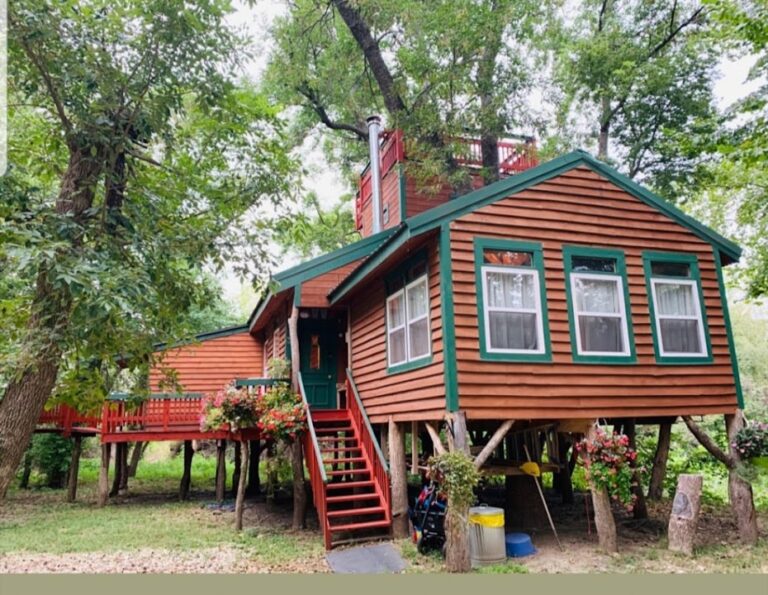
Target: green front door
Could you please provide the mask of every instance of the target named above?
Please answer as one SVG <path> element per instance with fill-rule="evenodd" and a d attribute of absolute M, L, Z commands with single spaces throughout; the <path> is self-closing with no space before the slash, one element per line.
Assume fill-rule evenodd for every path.
<path fill-rule="evenodd" d="M 331 322 L 320 320 L 300 320 L 299 325 L 300 360 L 300 369 L 307 400 L 310 406 L 317 409 L 337 409 L 337 393 L 336 389 L 337 375 L 337 367 L 336 352 L 337 348 L 336 333 Z"/>

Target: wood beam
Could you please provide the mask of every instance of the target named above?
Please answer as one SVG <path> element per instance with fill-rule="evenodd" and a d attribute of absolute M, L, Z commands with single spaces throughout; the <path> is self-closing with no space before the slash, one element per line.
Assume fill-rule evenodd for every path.
<path fill-rule="evenodd" d="M 480 468 L 497 448 L 514 424 L 515 420 L 505 420 L 492 436 L 489 441 L 475 459 L 474 463 L 476 468 Z"/>
<path fill-rule="evenodd" d="M 437 452 L 438 455 L 446 453 L 446 450 L 442 443 L 438 432 L 430 422 L 426 422 L 425 425 L 428 432 L 433 442 L 434 448 Z"/>

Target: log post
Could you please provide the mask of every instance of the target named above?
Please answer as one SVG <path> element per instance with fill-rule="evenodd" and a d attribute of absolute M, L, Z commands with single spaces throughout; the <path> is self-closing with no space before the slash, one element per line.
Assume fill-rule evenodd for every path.
<path fill-rule="evenodd" d="M 82 449 L 82 434 L 75 434 L 73 440 L 73 447 L 71 455 L 71 460 L 68 479 L 67 502 L 74 502 L 76 498 L 79 470 L 79 466 Z"/>
<path fill-rule="evenodd" d="M 120 466 L 120 480 L 118 484 L 118 493 L 122 494 L 126 492 L 128 488 L 129 468 L 128 460 L 129 452 L 129 443 L 125 443 L 121 455 L 119 462 Z"/>
<path fill-rule="evenodd" d="M 303 451 L 301 440 L 297 437 L 290 446 L 291 450 L 291 459 L 293 486 L 293 511 L 292 526 L 294 530 L 303 529 L 306 523 L 307 498 L 305 486 L 304 472 Z M 299 380 L 300 364 L 300 349 L 298 329 L 299 309 L 294 304 L 288 322 L 291 348 L 290 352 L 291 364 L 291 383 L 293 392 L 299 394 L 301 389 Z M 307 415 L 311 415 L 311 412 L 307 411 Z"/>
<path fill-rule="evenodd" d="M 560 470 L 557 475 L 557 486 L 562 498 L 562 504 L 574 504 L 574 495 L 572 481 L 572 477 L 568 455 L 571 444 L 565 433 L 560 433 L 558 441 L 558 463 L 560 466 Z"/>
<path fill-rule="evenodd" d="M 246 493 L 247 496 L 258 496 L 261 492 L 259 467 L 261 452 L 261 440 L 252 440 L 249 445 L 250 449 L 249 463 Z"/>
<path fill-rule="evenodd" d="M 24 459 L 22 476 L 19 485 L 20 489 L 29 489 L 29 481 L 31 476 L 32 466 L 32 458 L 31 451 L 28 449 L 25 454 Z"/>
<path fill-rule="evenodd" d="M 117 443 L 115 450 L 114 475 L 112 487 L 109 496 L 112 497 L 118 495 L 122 481 L 122 473 L 124 469 L 123 461 L 124 457 L 125 449 L 127 445 L 126 443 Z"/>
<path fill-rule="evenodd" d="M 427 422 L 426 421 L 425 425 L 430 436 L 432 440 L 433 445 L 433 449 L 439 454 L 444 454 L 446 451 L 442 443 L 438 432 L 431 423 Z"/>
<path fill-rule="evenodd" d="M 191 470 L 194 451 L 191 440 L 186 440 L 184 443 L 184 464 L 183 473 L 180 484 L 179 495 L 180 500 L 184 501 L 189 499 L 189 495 L 191 482 Z"/>
<path fill-rule="evenodd" d="M 219 440 L 217 444 L 217 462 L 215 486 L 216 499 L 220 504 L 224 501 L 226 486 L 226 440 Z"/>
<path fill-rule="evenodd" d="M 395 422 L 391 415 L 388 422 L 389 432 L 390 466 L 392 481 L 392 496 L 391 501 L 393 538 L 404 538 L 408 536 L 408 508 L 406 462 L 405 452 L 404 437 L 401 425 Z"/>
<path fill-rule="evenodd" d="M 700 511 L 700 501 L 702 485 L 702 475 L 682 474 L 678 478 L 677 488 L 673 502 L 668 529 L 669 550 L 683 553 L 692 556 L 694 540 Z"/>
<path fill-rule="evenodd" d="M 656 501 L 661 500 L 663 493 L 663 488 L 666 472 L 667 464 L 671 441 L 671 434 L 672 422 L 664 422 L 659 425 L 659 431 L 656 451 L 654 457 L 648 492 L 648 498 Z"/>
<path fill-rule="evenodd" d="M 234 466 L 232 478 L 232 494 L 236 495 L 239 483 L 239 478 L 242 470 L 241 467 L 241 445 L 239 441 L 235 441 L 234 458 Z"/>
<path fill-rule="evenodd" d="M 419 442 L 418 421 L 411 421 L 411 474 L 416 475 L 419 473 Z"/>
<path fill-rule="evenodd" d="M 633 484 L 632 492 L 636 499 L 633 508 L 633 518 L 637 520 L 644 520 L 648 518 L 648 512 L 643 489 L 639 475 L 635 469 L 633 476 Z M 636 424 L 634 419 L 626 420 L 624 426 L 624 430 L 629 440 L 629 447 L 636 451 Z M 630 467 L 636 469 L 637 464 L 636 460 L 630 462 Z"/>
<path fill-rule="evenodd" d="M 509 431 L 514 424 L 514 420 L 505 420 L 491 437 L 485 446 L 475 459 L 474 464 L 479 470 L 487 460 L 502 442 Z M 458 448 L 458 440 L 457 442 L 457 450 Z"/>
<path fill-rule="evenodd" d="M 97 505 L 100 507 L 106 506 L 109 495 L 109 468 L 111 452 L 111 443 L 106 443 L 101 445 L 101 462 L 98 486 L 99 487 Z"/>
<path fill-rule="evenodd" d="M 239 478 L 236 500 L 235 515 L 235 529 L 238 531 L 242 530 L 246 481 L 246 474 L 242 473 Z M 243 440 L 241 446 L 241 468 L 245 469 L 248 468 L 248 462 L 249 454 L 248 441 Z"/>
<path fill-rule="evenodd" d="M 266 490 L 266 503 L 271 506 L 275 504 L 275 498 L 278 480 L 277 471 L 277 463 L 276 444 L 273 440 L 267 443 L 266 452 L 267 481 Z"/>
<path fill-rule="evenodd" d="M 611 508 L 610 498 L 605 488 L 597 489 L 591 481 L 590 486 L 592 497 L 595 524 L 598 536 L 599 544 L 600 549 L 608 553 L 618 553 L 617 538 L 617 534 L 615 522 Z M 596 424 L 591 426 L 587 434 L 587 440 L 594 440 L 597 432 Z"/>
<path fill-rule="evenodd" d="M 140 461 L 144 451 L 149 443 L 145 442 L 136 442 L 134 445 L 130 461 L 128 468 L 128 477 L 135 477 L 137 472 L 138 465 Z"/>
<path fill-rule="evenodd" d="M 738 475 L 738 466 L 741 460 L 738 450 L 732 447 L 737 432 L 744 427 L 743 411 L 739 411 L 736 415 L 726 415 L 725 420 L 729 446 L 729 453 L 734 462 L 729 468 L 729 498 L 731 506 L 736 518 L 741 542 L 748 545 L 757 545 L 759 534 L 756 511 L 754 504 L 753 493 L 751 484 Z"/>
<path fill-rule="evenodd" d="M 466 454 L 470 454 L 467 432 L 466 417 L 464 411 L 457 411 L 452 414 L 452 431 L 455 449 L 463 452 Z"/>

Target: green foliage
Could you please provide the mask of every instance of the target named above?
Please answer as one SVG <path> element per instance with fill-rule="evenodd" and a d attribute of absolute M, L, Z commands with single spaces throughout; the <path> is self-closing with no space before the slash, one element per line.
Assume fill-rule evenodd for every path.
<path fill-rule="evenodd" d="M 610 497 L 620 503 L 629 511 L 633 510 L 636 499 L 636 495 L 631 490 L 636 484 L 634 478 L 636 470 L 633 465 L 637 457 L 636 453 L 629 445 L 629 439 L 627 435 L 613 433 L 609 434 L 599 427 L 593 439 L 585 438 L 574 446 L 579 453 L 579 463 L 584 466 L 588 481 L 597 489 L 605 489 Z"/>
<path fill-rule="evenodd" d="M 742 459 L 748 459 L 756 457 L 763 457 L 768 456 L 768 424 L 751 422 L 746 425 L 736 433 L 732 446 L 736 449 Z"/>
<path fill-rule="evenodd" d="M 428 462 L 429 472 L 429 477 L 438 483 L 441 491 L 447 495 L 449 507 L 455 510 L 464 510 L 473 504 L 475 500 L 474 489 L 478 484 L 480 476 L 472 458 L 461 451 L 450 451 L 430 458 Z"/>
<path fill-rule="evenodd" d="M 268 374 L 270 378 L 283 380 L 291 378 L 291 364 L 286 358 L 271 358 L 268 362 Z"/>
<path fill-rule="evenodd" d="M 287 382 L 278 382 L 267 389 L 260 401 L 260 415 L 257 425 L 263 438 L 277 441 L 292 442 L 307 429 L 307 413 L 301 396 L 295 392 Z"/>
<path fill-rule="evenodd" d="M 48 487 L 55 488 L 61 488 L 65 486 L 67 473 L 70 465 L 72 446 L 71 440 L 54 433 L 35 434 L 30 447 L 30 452 L 33 464 L 45 477 L 45 482 Z"/>

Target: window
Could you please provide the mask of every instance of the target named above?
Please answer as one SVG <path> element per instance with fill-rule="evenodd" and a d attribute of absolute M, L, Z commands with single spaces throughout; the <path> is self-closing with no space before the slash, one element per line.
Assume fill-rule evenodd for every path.
<path fill-rule="evenodd" d="M 563 251 L 566 280 L 566 290 L 569 307 L 573 361 L 603 363 L 629 363 L 635 361 L 626 277 L 623 252 L 615 250 L 570 246 L 566 246 Z"/>
<path fill-rule="evenodd" d="M 649 297 L 649 307 L 651 314 L 654 343 L 657 360 L 663 363 L 690 363 L 711 361 L 708 333 L 702 305 L 700 278 L 696 255 L 646 252 L 643 256 Z"/>
<path fill-rule="evenodd" d="M 429 312 L 429 289 L 425 258 L 419 257 L 417 262 L 409 261 L 399 270 L 387 278 L 388 289 L 399 288 L 386 299 L 388 371 L 395 372 L 416 367 L 410 364 L 422 365 L 430 362 L 431 356 L 431 346 Z"/>
<path fill-rule="evenodd" d="M 542 248 L 540 244 L 478 237 L 475 241 L 475 256 L 477 287 L 480 348 L 482 358 L 493 360 L 513 360 L 550 361 L 549 336 L 545 335 L 546 317 Z"/>

